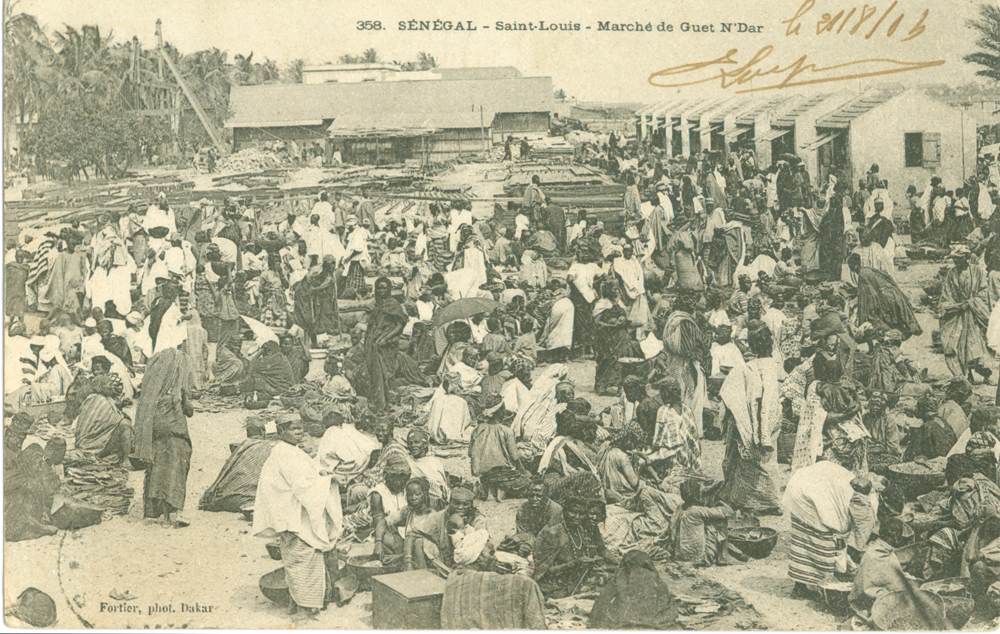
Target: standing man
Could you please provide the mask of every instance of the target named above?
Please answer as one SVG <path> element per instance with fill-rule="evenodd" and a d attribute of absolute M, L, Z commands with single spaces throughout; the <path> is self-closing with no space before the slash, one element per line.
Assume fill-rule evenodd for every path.
<path fill-rule="evenodd" d="M 262 468 L 255 498 L 253 531 L 256 536 L 270 539 L 277 537 L 290 597 L 289 614 L 295 613 L 301 606 L 311 616 L 324 607 L 331 590 L 325 562 L 326 554 L 332 552 L 342 527 L 342 512 L 338 477 L 323 469 L 298 446 L 305 442 L 306 435 L 299 421 L 286 424 L 280 431 L 281 442 L 276 445 Z"/>
<path fill-rule="evenodd" d="M 540 221 L 540 210 L 545 208 L 546 204 L 546 198 L 540 187 L 540 177 L 536 174 L 532 176 L 531 183 L 525 190 L 524 196 L 522 204 L 523 213 L 533 220 Z"/>
<path fill-rule="evenodd" d="M 530 149 L 527 138 L 523 137 L 520 143 L 520 156 L 522 161 L 528 160 Z"/>

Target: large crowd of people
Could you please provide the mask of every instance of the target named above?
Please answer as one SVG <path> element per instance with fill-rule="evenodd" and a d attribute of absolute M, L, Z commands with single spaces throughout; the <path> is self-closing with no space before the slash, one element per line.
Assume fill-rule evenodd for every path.
<path fill-rule="evenodd" d="M 668 626 L 677 616 L 653 562 L 684 561 L 698 566 L 737 565 L 749 556 L 729 538 L 731 530 L 785 514 L 790 520 L 789 576 L 802 596 L 841 574 L 857 578 L 851 604 L 867 611 L 879 588 L 864 586 L 874 567 L 900 569 L 889 585 L 965 576 L 979 605 L 1000 606 L 1000 408 L 975 401 L 972 386 L 991 382 L 993 350 L 1000 349 L 1000 238 L 997 163 L 962 184 L 931 178 L 908 189 L 905 210 L 897 210 L 876 164 L 856 185 L 835 171 L 820 183 L 789 155 L 765 169 L 750 149 L 700 153 L 682 161 L 613 137 L 604 164 L 625 189 L 620 211 L 567 210 L 550 200 L 537 174 L 514 213 L 475 214 L 467 201 L 433 202 L 396 216 L 338 191 L 267 223 L 248 200 L 202 201 L 175 210 L 162 194 L 151 205 L 66 225 L 24 228 L 5 250 L 6 313 L 4 489 L 5 539 L 29 539 L 52 532 L 53 464 L 102 460 L 144 471 L 143 516 L 181 528 L 193 448 L 188 426 L 201 398 L 212 394 L 245 412 L 247 433 L 200 501 L 201 511 L 254 511 L 253 532 L 278 544 L 294 610 L 322 610 L 335 595 L 336 557 L 354 543 L 371 541 L 375 558 L 388 569 L 514 573 L 499 591 L 551 598 L 606 591 L 593 615 L 600 627 Z M 897 280 L 897 226 L 907 225 L 911 241 L 947 254 L 953 264 L 927 291 L 938 322 L 935 337 L 952 378 L 931 377 L 900 346 L 925 331 Z M 23 445 L 41 407 L 54 403 L 73 428 L 73 447 Z M 505 498 L 520 498 L 513 535 L 490 534 L 483 510 Z M 723 441 L 722 480 L 716 481 L 701 452 L 705 441 Z M 436 451 L 467 446 L 468 468 L 454 474 Z M 904 473 L 940 474 L 940 486 L 917 491 Z M 640 605 L 650 597 L 663 603 L 642 617 L 620 605 Z M 898 561 L 892 549 L 914 544 L 921 555 Z M 780 462 L 792 470 L 783 494 L 778 483 Z"/>

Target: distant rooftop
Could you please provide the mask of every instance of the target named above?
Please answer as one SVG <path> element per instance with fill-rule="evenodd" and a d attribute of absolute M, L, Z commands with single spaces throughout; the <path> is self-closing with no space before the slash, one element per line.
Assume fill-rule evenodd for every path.
<path fill-rule="evenodd" d="M 901 91 L 891 90 L 882 90 L 863 94 L 824 116 L 816 121 L 816 126 L 823 128 L 837 128 L 844 129 L 849 128 L 852 121 L 889 101 L 899 95 Z"/>

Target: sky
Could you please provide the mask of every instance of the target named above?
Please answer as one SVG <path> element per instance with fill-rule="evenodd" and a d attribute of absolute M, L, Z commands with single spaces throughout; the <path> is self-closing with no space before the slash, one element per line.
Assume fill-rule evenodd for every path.
<path fill-rule="evenodd" d="M 976 15 L 976 2 L 964 0 L 866 0 L 879 11 L 850 36 L 856 17 L 839 33 L 816 34 L 817 23 L 825 14 L 860 13 L 866 2 L 822 0 L 773 0 L 737 3 L 723 0 L 675 0 L 671 2 L 574 0 L 460 2 L 453 0 L 396 1 L 370 0 L 20 0 L 17 9 L 36 16 L 48 31 L 92 23 L 113 31 L 118 42 L 137 35 L 145 47 L 155 45 L 155 19 L 162 18 L 164 38 L 185 54 L 210 47 L 277 60 L 280 66 L 299 57 L 312 64 L 335 62 L 340 55 L 375 48 L 383 59 L 404 61 L 414 59 L 421 50 L 434 55 L 441 67 L 514 65 L 526 75 L 552 76 L 555 87 L 583 101 L 621 101 L 653 103 L 681 96 L 724 96 L 718 81 L 685 89 L 651 87 L 648 77 L 660 69 L 717 58 L 734 48 L 741 63 L 763 46 L 774 46 L 771 60 L 786 65 L 805 53 L 811 62 L 827 66 L 874 57 L 910 62 L 943 61 L 943 65 L 879 78 L 818 85 L 822 88 L 863 88 L 873 81 L 965 83 L 974 79 L 974 68 L 960 59 L 973 49 L 974 37 L 965 22 Z M 399 31 L 399 20 L 473 21 L 476 32 Z M 580 25 L 578 31 L 499 32 L 495 22 Z M 653 24 L 653 32 L 598 32 L 600 21 Z M 783 21 L 794 17 L 804 2 L 812 4 L 802 18 L 799 35 L 786 36 Z M 761 33 L 720 33 L 720 21 L 764 27 Z M 902 41 L 927 8 L 923 34 L 908 42 Z M 680 32 L 683 23 L 715 26 L 715 33 Z M 382 31 L 358 30 L 358 21 L 381 21 Z M 894 4 L 878 31 L 868 40 L 864 34 Z M 885 33 L 899 16 L 903 17 L 891 38 Z M 673 32 L 656 31 L 660 22 L 673 26 Z"/>

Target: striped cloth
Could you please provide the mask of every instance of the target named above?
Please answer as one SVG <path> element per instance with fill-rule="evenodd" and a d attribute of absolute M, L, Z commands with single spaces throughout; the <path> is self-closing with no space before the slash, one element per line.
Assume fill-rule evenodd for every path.
<path fill-rule="evenodd" d="M 830 531 L 821 531 L 811 527 L 799 519 L 795 515 L 791 515 L 791 539 L 788 574 L 791 579 L 803 583 L 816 585 L 834 572 L 839 552 L 836 543 L 837 533 Z"/>
<path fill-rule="evenodd" d="M 239 512 L 243 506 L 254 502 L 262 469 L 276 443 L 275 441 L 257 438 L 247 438 L 232 453 L 223 466 L 214 482 L 204 493 L 198 505 L 199 510 L 213 512 Z"/>
<path fill-rule="evenodd" d="M 29 276 L 27 282 L 29 286 L 34 284 L 44 279 L 48 274 L 58 252 L 56 248 L 57 243 L 55 238 L 47 237 L 39 243 L 39 245 L 31 262 Z"/>
<path fill-rule="evenodd" d="M 279 536 L 279 548 L 285 572 L 286 581 L 292 599 L 297 606 L 315 609 L 323 609 L 326 592 L 326 570 L 323 553 L 309 545 L 295 534 L 289 531 L 282 531 Z"/>

